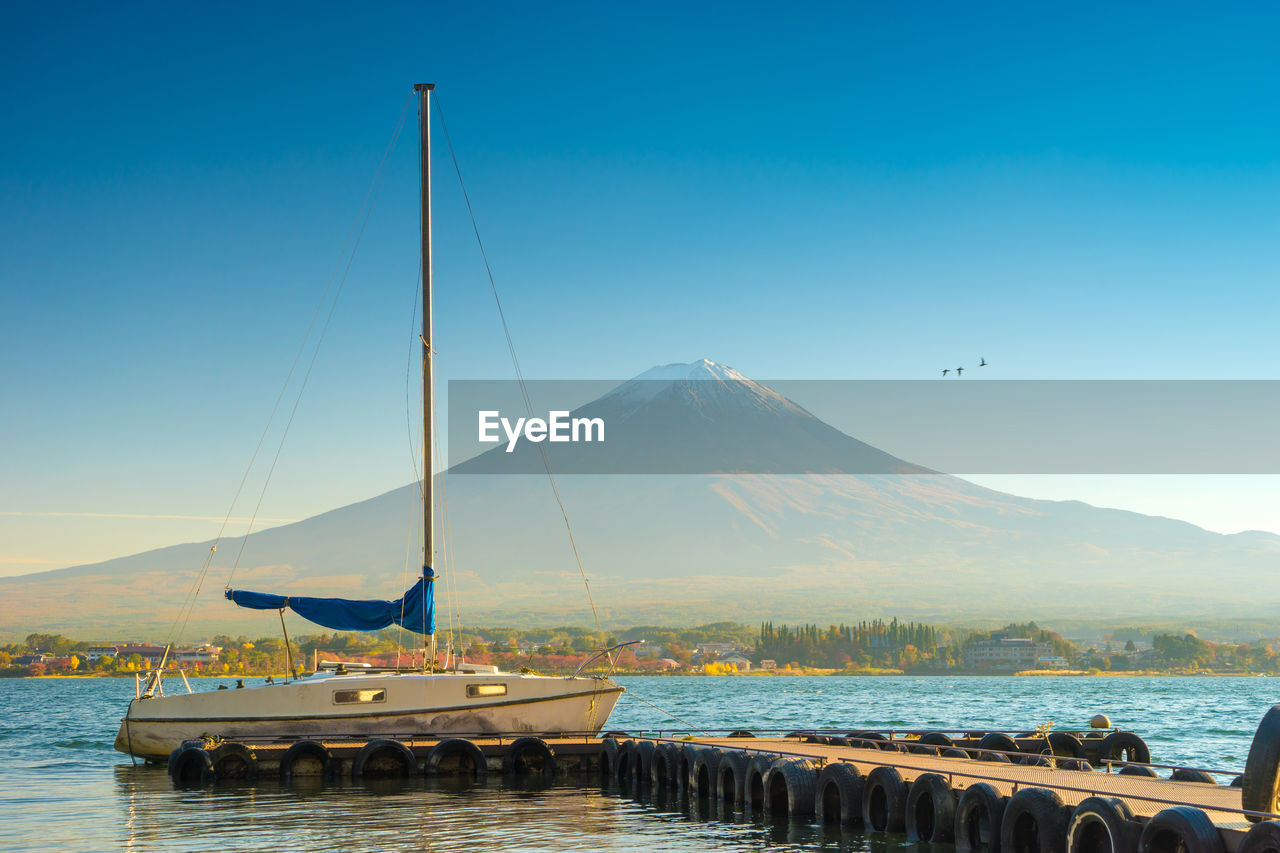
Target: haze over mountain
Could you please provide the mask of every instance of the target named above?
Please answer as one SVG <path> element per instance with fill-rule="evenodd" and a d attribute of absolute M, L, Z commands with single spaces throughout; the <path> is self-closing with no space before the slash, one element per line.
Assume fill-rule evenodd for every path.
<path fill-rule="evenodd" d="M 999 492 L 914 465 L 843 434 L 784 397 L 720 365 L 704 361 L 654 368 L 574 413 L 607 418 L 611 438 L 579 461 L 577 471 L 629 470 L 646 461 L 658 470 L 809 471 L 813 474 L 626 475 L 576 472 L 571 453 L 554 455 L 559 484 L 602 620 L 607 625 L 765 619 L 818 622 L 889 616 L 963 622 L 1029 618 L 1080 621 L 1265 618 L 1280 614 L 1280 537 L 1265 533 L 1217 534 L 1184 522 L 1067 501 L 1032 500 Z M 438 585 L 441 623 L 590 624 L 592 616 L 565 529 L 545 476 L 486 474 L 500 449 L 480 455 L 438 476 L 447 505 L 449 532 Z M 397 596 L 411 581 L 419 558 L 411 552 L 420 488 L 415 484 L 299 522 L 250 535 L 234 586 L 300 595 Z M 58 631 L 83 638 L 162 635 L 174 618 L 211 543 L 180 545 L 86 566 L 0 579 L 0 630 L 19 637 L 30 631 Z M 230 559 L 242 543 L 224 540 L 186 632 L 188 638 L 221 633 L 271 634 L 276 615 L 239 610 L 221 597 Z M 541 473 L 541 456 L 530 444 L 502 459 Z"/>

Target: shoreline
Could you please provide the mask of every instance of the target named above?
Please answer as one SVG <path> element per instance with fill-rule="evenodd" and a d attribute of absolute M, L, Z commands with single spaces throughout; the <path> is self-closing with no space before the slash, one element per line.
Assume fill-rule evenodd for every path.
<path fill-rule="evenodd" d="M 899 670 L 856 671 L 813 669 L 807 671 L 754 671 L 731 673 L 678 672 L 613 672 L 614 676 L 629 677 L 769 678 L 780 677 L 827 678 L 831 677 L 870 678 L 903 677 L 957 678 L 982 677 L 1032 678 L 1062 677 L 1083 678 L 1154 678 L 1221 677 L 1239 678 L 1278 677 L 1267 673 L 1195 671 L 1191 672 L 1174 672 L 1147 670 L 1108 671 L 1096 670 L 1029 670 L 1010 672 L 952 671 L 942 672 L 908 672 Z M 3 679 L 60 680 L 99 679 L 125 679 L 138 673 L 59 673 L 39 675 L 0 675 Z M 222 679 L 284 678 L 283 673 L 236 673 L 214 674 L 187 673 L 187 678 Z M 549 672 L 540 674 L 551 676 L 565 675 L 566 673 Z"/>

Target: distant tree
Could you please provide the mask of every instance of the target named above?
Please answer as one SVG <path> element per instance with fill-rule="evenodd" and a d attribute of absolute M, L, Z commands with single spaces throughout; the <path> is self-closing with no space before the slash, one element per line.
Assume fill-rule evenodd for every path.
<path fill-rule="evenodd" d="M 1136 651 L 1136 646 L 1134 641 L 1130 638 L 1125 644 L 1124 648 L 1126 652 L 1132 652 Z"/>

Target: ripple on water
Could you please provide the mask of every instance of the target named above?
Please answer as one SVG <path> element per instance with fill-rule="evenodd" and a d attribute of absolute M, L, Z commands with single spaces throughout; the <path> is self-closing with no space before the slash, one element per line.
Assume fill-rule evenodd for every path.
<path fill-rule="evenodd" d="M 414 847 L 434 850 L 517 849 L 534 851 L 667 850 L 677 853 L 741 853 L 760 850 L 846 850 L 875 853 L 901 850 L 901 841 L 880 842 L 858 835 L 827 835 L 808 827 L 768 827 L 752 823 L 698 820 L 686 813 L 586 789 L 561 787 L 539 790 L 493 784 L 463 791 L 417 782 L 384 786 L 281 784 L 273 779 L 254 787 L 183 791 L 172 788 L 162 767 L 135 766 L 111 748 L 119 718 L 134 690 L 130 680 L 97 680 L 6 680 L 0 683 L 0 796 L 0 850 L 42 849 L 251 850 L 382 850 Z M 1148 738 L 1160 763 L 1221 769 L 1240 768 L 1257 722 L 1273 702 L 1269 679 L 1039 678 L 666 678 L 623 678 L 627 689 L 609 725 L 617 729 L 728 728 L 841 728 L 1028 729 L 1051 720 L 1062 727 L 1083 727 L 1099 711 Z M 685 721 L 678 723 L 635 698 L 651 701 Z"/>

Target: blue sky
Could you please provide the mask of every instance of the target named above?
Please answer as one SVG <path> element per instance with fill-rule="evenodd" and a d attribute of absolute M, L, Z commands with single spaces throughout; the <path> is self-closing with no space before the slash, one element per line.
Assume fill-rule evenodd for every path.
<path fill-rule="evenodd" d="M 0 573 L 40 570 L 213 535 L 209 522 L 157 516 L 223 516 L 414 81 L 436 81 L 527 375 L 543 378 L 625 378 L 660 363 L 710 357 L 758 378 L 933 378 L 939 368 L 987 357 L 1000 378 L 1272 378 L 1276 363 L 1280 213 L 1279 12 L 1268 5 L 1098 4 L 1061 9 L 1025 4 L 495 4 L 52 4 L 3 6 L 0 160 L 0 443 Z M 412 118 L 391 163 L 262 511 L 269 518 L 299 518 L 400 485 L 411 477 L 404 384 L 416 273 L 416 160 Z M 437 332 L 441 378 L 509 378 L 510 365 L 456 184 L 437 156 Z M 1172 513 L 1222 529 L 1280 526 L 1271 481 L 1024 483 L 1020 491 Z M 52 512 L 138 515 L 130 519 L 32 515 Z"/>

